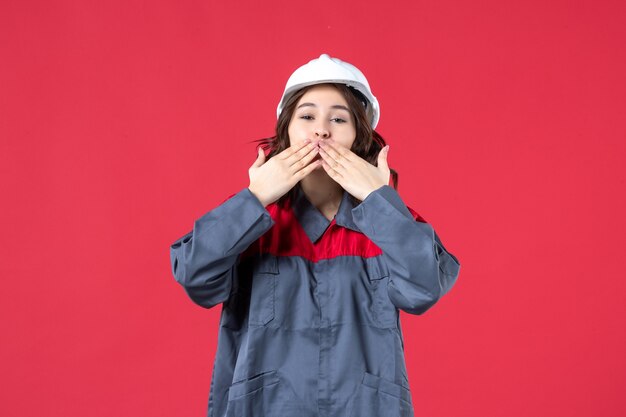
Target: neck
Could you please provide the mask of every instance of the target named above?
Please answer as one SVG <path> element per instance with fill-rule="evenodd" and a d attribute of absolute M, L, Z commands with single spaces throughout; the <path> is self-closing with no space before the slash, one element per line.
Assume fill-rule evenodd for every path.
<path fill-rule="evenodd" d="M 329 218 L 332 218 L 338 210 L 343 196 L 343 188 L 324 171 L 315 170 L 300 181 L 300 185 L 303 192 L 309 202 Z"/>

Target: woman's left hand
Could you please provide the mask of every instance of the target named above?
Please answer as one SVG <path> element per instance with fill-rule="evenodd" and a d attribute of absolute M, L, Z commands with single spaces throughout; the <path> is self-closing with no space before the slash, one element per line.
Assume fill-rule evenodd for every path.
<path fill-rule="evenodd" d="M 342 145 L 330 139 L 324 139 L 319 142 L 320 146 L 320 154 L 323 160 L 322 165 L 328 175 L 338 183 L 349 193 L 358 199 L 362 201 L 373 191 L 384 185 L 388 185 L 390 177 L 390 170 L 387 163 L 388 145 L 380 151 L 377 160 L 378 166 L 373 165 Z"/>

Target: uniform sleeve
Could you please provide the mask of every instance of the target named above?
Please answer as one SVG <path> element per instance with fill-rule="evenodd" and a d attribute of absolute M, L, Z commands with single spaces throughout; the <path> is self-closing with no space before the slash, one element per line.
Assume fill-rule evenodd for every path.
<path fill-rule="evenodd" d="M 454 255 L 447 251 L 431 225 L 414 217 L 409 208 L 404 204 L 396 190 L 386 185 L 371 193 L 358 205 L 352 211 L 354 221 L 364 234 L 383 250 L 383 257 L 389 269 L 388 294 L 392 303 L 398 308 L 410 314 L 422 314 L 432 306 L 445 294 L 449 291 L 456 281 L 460 270 L 460 263 Z"/>
<path fill-rule="evenodd" d="M 170 247 L 170 256 L 172 271 L 176 281 L 182 285 L 190 298 L 196 303 L 206 308 L 210 308 L 227 300 L 230 295 L 235 267 L 238 256 L 247 249 L 250 245 L 271 228 L 274 222 L 269 213 L 257 198 L 247 187 L 239 192 L 212 210 L 208 212 L 194 222 L 193 230 L 174 242 Z"/>

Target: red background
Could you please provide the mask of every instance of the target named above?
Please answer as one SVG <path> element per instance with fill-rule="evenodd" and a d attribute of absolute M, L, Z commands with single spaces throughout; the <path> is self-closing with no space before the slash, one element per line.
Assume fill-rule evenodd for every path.
<path fill-rule="evenodd" d="M 205 416 L 221 306 L 208 310 L 192 304 L 171 274 L 168 245 L 191 229 L 194 220 L 248 184 L 247 169 L 256 156 L 251 140 L 272 135 L 277 101 L 293 69 L 325 52 L 357 65 L 367 76 L 383 110 L 378 130 L 390 144 L 389 163 L 400 172 L 400 196 L 434 226 L 447 248 L 461 260 L 461 273 L 455 288 L 423 316 L 402 315 L 408 371 L 417 416 L 623 416 L 626 412 L 625 278 L 620 260 L 625 248 L 624 192 L 626 65 L 626 7 L 624 1 L 433 1 L 379 2 L 109 1 L 103 2 L 3 0 L 0 5 L 1 275 L 0 416 Z"/>

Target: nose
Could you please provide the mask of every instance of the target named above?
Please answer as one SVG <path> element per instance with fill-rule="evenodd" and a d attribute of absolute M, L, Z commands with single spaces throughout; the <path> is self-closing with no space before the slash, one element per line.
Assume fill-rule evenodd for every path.
<path fill-rule="evenodd" d="M 315 134 L 316 138 L 320 139 L 324 139 L 329 137 L 329 132 L 325 127 L 321 126 L 315 129 Z"/>

